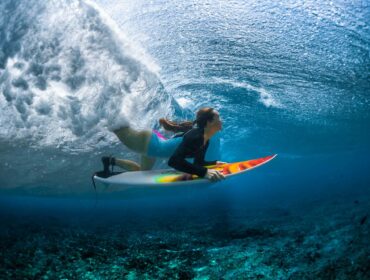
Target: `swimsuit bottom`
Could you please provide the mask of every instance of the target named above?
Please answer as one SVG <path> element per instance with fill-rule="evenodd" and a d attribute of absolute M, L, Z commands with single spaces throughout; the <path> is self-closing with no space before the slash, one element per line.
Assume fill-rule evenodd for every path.
<path fill-rule="evenodd" d="M 170 158 L 175 151 L 176 149 L 182 141 L 182 137 L 171 138 L 167 139 L 157 132 L 158 131 L 153 130 L 152 133 L 151 138 L 149 142 L 147 154 L 147 156 L 153 157 L 164 158 Z"/>

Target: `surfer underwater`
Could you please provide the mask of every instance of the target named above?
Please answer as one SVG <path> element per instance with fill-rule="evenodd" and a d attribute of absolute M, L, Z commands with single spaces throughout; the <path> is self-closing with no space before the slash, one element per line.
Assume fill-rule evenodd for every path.
<path fill-rule="evenodd" d="M 190 174 L 194 174 L 208 179 L 212 181 L 217 181 L 226 178 L 219 171 L 212 169 L 206 169 L 206 165 L 224 164 L 225 162 L 215 160 L 211 161 L 204 161 L 208 147 L 214 143 L 210 140 L 216 133 L 222 129 L 222 124 L 219 113 L 214 109 L 209 107 L 205 107 L 198 110 L 194 121 L 173 122 L 162 118 L 159 121 L 162 127 L 167 130 L 176 133 L 172 138 L 166 139 L 159 133 L 154 130 L 144 130 L 138 131 L 132 128 L 128 124 L 111 126 L 112 131 L 125 146 L 141 155 L 141 161 L 140 165 L 134 161 L 112 157 L 102 157 L 103 166 L 104 166 L 103 174 L 107 177 L 111 175 L 110 167 L 118 166 L 129 171 L 150 170 L 154 165 L 157 158 L 169 158 L 168 165 L 177 170 Z M 192 163 L 186 160 L 186 158 L 193 158 L 194 162 Z"/>

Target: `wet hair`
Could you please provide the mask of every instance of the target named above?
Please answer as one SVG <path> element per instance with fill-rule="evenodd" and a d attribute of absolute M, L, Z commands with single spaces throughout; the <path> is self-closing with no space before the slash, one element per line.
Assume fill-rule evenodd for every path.
<path fill-rule="evenodd" d="M 208 107 L 203 108 L 199 109 L 196 115 L 196 120 L 193 122 L 196 123 L 199 128 L 205 128 L 205 125 L 206 127 L 208 121 L 212 121 L 213 120 L 215 115 L 214 110 L 215 109 Z"/>
<path fill-rule="evenodd" d="M 159 120 L 159 124 L 160 123 L 162 127 L 168 131 L 171 131 L 176 133 L 181 132 L 186 132 L 193 128 L 193 122 L 191 121 L 185 121 L 179 122 L 171 121 L 167 119 L 162 118 L 160 119 Z"/>
<path fill-rule="evenodd" d="M 195 124 L 198 128 L 205 128 L 205 125 L 206 127 L 208 121 L 212 121 L 214 117 L 215 113 L 214 114 L 214 109 L 209 107 L 205 107 L 200 109 L 199 109 L 196 114 L 196 119 L 193 121 L 180 121 L 182 122 L 171 121 L 163 118 L 159 119 L 159 122 L 162 126 L 165 129 L 176 133 L 181 132 L 186 132 L 193 128 Z"/>

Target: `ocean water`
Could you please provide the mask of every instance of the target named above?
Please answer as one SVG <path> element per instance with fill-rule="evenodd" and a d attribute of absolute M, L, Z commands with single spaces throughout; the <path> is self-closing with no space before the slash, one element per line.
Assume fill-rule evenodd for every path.
<path fill-rule="evenodd" d="M 370 54 L 370 2 L 365 0 L 303 1 L 207 1 L 116 1 L 112 0 L 76 1 L 0 0 L 0 279 L 370 279 L 369 213 L 370 209 Z M 101 169 L 100 157 L 109 154 L 138 161 L 139 156 L 122 145 L 107 128 L 121 116 L 138 129 L 158 128 L 158 118 L 193 119 L 196 109 L 209 105 L 219 110 L 223 125 L 221 136 L 221 160 L 229 162 L 261 157 L 277 153 L 278 157 L 264 166 L 232 179 L 203 188 L 130 189 L 114 190 L 100 186 L 94 191 L 91 180 L 93 172 Z M 159 160 L 154 168 L 166 168 L 166 160 Z"/>

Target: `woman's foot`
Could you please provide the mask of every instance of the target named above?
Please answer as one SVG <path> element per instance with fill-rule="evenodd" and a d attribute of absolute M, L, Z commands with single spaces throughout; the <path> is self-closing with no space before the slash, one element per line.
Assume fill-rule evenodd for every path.
<path fill-rule="evenodd" d="M 113 132 L 126 127 L 130 127 L 129 122 L 127 118 L 123 112 L 120 112 L 112 118 L 113 119 L 108 120 L 108 124 L 107 127 L 109 131 Z"/>
<path fill-rule="evenodd" d="M 110 172 L 109 167 L 112 166 L 112 167 L 116 164 L 115 159 L 114 157 L 110 156 L 105 156 L 101 158 L 103 165 L 103 172 L 107 174 L 111 173 Z"/>

